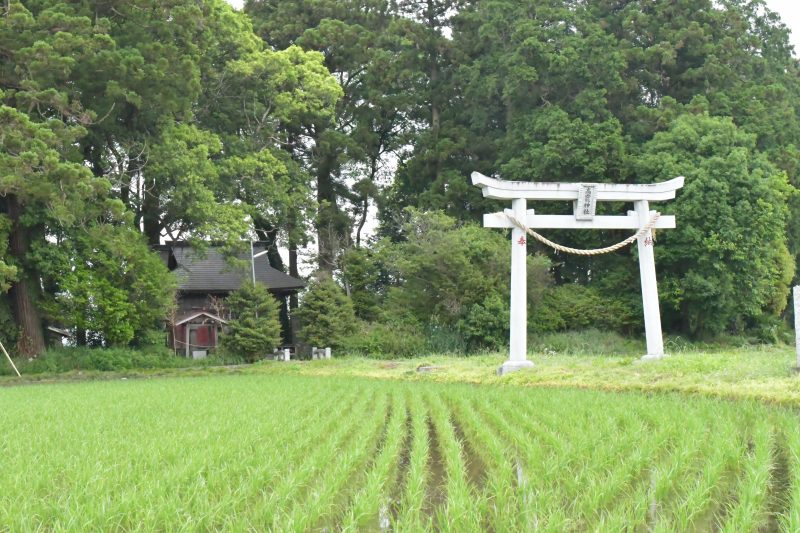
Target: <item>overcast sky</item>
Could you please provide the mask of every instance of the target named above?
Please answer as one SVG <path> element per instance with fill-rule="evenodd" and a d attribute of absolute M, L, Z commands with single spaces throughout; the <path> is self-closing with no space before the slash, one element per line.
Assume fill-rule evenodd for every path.
<path fill-rule="evenodd" d="M 795 55 L 797 56 L 800 49 L 800 6 L 798 0 L 766 0 L 768 7 L 779 14 L 782 20 L 789 28 L 792 32 L 791 40 L 795 48 Z"/>

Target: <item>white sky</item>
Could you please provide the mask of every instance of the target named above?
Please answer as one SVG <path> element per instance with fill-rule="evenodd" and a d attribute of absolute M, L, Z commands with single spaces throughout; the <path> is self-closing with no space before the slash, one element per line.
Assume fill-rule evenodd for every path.
<path fill-rule="evenodd" d="M 797 0 L 766 0 L 767 6 L 773 11 L 777 12 L 780 16 L 784 24 L 792 31 L 791 40 L 795 48 L 795 54 L 797 57 L 800 53 L 800 2 Z"/>

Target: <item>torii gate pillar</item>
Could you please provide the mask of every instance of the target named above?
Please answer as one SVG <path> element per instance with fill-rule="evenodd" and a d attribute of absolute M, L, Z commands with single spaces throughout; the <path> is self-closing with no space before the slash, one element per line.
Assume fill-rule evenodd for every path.
<path fill-rule="evenodd" d="M 523 230 L 514 226 L 511 233 L 511 268 L 510 291 L 510 335 L 509 358 L 498 370 L 499 375 L 525 368 L 534 367 L 533 363 L 527 359 L 527 236 Z M 522 221 L 526 216 L 526 198 L 512 199 L 512 209 L 514 217 Z"/>
<path fill-rule="evenodd" d="M 664 357 L 664 352 L 655 265 L 654 250 L 654 241 L 651 230 L 637 239 L 643 308 L 647 350 L 647 354 L 643 356 L 641 360 L 656 360 Z M 634 203 L 635 210 L 641 225 L 646 224 L 649 216 L 649 203 L 646 199 Z"/>
<path fill-rule="evenodd" d="M 683 186 L 684 178 L 679 177 L 667 182 L 646 185 L 636 184 L 597 184 L 521 182 L 497 180 L 473 171 L 472 183 L 482 189 L 485 198 L 511 200 L 512 210 L 484 215 L 484 227 L 511 228 L 511 248 L 510 328 L 509 359 L 497 370 L 500 375 L 520 369 L 532 367 L 533 363 L 527 359 L 527 302 L 526 278 L 527 234 L 507 217 L 508 213 L 529 228 L 586 229 L 623 229 L 642 230 L 655 215 L 649 208 L 649 202 L 673 199 L 677 190 Z M 647 351 L 642 360 L 661 359 L 664 354 L 653 247 L 654 242 L 651 230 L 646 230 L 637 240 L 642 291 Z M 537 215 L 527 208 L 527 199 L 573 201 L 575 210 L 574 215 Z M 610 201 L 633 202 L 635 210 L 624 216 L 595 216 L 596 201 Z M 675 217 L 662 215 L 653 225 L 654 229 L 675 228 Z"/>

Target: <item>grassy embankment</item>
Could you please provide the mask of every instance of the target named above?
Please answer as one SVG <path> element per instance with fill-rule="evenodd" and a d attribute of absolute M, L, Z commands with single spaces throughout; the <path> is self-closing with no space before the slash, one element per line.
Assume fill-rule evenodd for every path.
<path fill-rule="evenodd" d="M 788 405 L 800 405 L 800 375 L 795 371 L 796 357 L 792 347 L 748 347 L 733 349 L 676 353 L 660 361 L 640 362 L 638 355 L 610 356 L 553 354 L 549 355 L 533 354 L 529 357 L 535 364 L 535 368 L 499 377 L 494 372 L 505 358 L 499 354 L 468 357 L 439 356 L 388 361 L 379 361 L 363 358 L 350 358 L 283 364 L 267 363 L 253 367 L 252 372 L 283 373 L 323 376 L 357 376 L 374 378 L 422 381 L 480 383 L 527 386 L 588 388 L 612 391 L 673 391 L 739 399 L 753 399 Z"/>
<path fill-rule="evenodd" d="M 22 379 L 10 376 L 0 376 L 0 386 L 24 383 L 167 376 L 193 376 L 231 374 L 296 374 L 314 376 L 346 376 L 419 381 L 479 383 L 529 386 L 590 388 L 604 390 L 675 391 L 722 397 L 759 400 L 789 405 L 800 405 L 800 375 L 795 370 L 796 359 L 793 347 L 781 346 L 746 346 L 738 348 L 711 348 L 681 347 L 662 361 L 640 362 L 638 344 L 625 348 L 625 355 L 594 355 L 601 350 L 591 346 L 579 346 L 557 351 L 547 347 L 529 356 L 536 366 L 532 369 L 501 377 L 495 376 L 495 371 L 505 358 L 501 353 L 466 357 L 442 355 L 385 361 L 359 357 L 344 357 L 326 361 L 296 361 L 288 363 L 266 362 L 254 365 L 194 366 L 187 368 L 170 368 L 128 369 L 110 372 L 91 370 L 78 370 L 60 373 L 24 374 Z M 430 367 L 427 372 L 417 371 L 421 367 Z"/>

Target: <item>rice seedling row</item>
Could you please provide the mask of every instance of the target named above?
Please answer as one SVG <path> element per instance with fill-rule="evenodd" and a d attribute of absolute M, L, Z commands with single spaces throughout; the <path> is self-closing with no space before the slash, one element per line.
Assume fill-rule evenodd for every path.
<path fill-rule="evenodd" d="M 406 437 L 407 410 L 405 397 L 395 390 L 392 414 L 387 426 L 385 439 L 371 468 L 354 496 L 338 529 L 342 531 L 355 531 L 368 525 L 371 519 L 373 526 L 379 526 L 385 523 L 389 518 L 390 491 L 392 487 L 392 481 L 396 474 L 402 446 Z"/>
<path fill-rule="evenodd" d="M 254 375 L 24 387 L 2 390 L 0 402 L 0 530 L 19 531 L 151 530 L 506 531 L 584 531 L 588 530 L 725 531 L 800 530 L 800 433 L 795 412 L 758 404 L 666 395 L 397 382 L 358 379 Z"/>
<path fill-rule="evenodd" d="M 433 428 L 436 434 L 440 453 L 443 459 L 446 482 L 445 488 L 446 500 L 444 504 L 436 513 L 437 529 L 445 531 L 479 531 L 481 522 L 478 506 L 481 502 L 481 498 L 470 487 L 467 480 L 467 474 L 462 442 L 457 438 L 450 412 L 442 403 L 440 398 L 434 396 L 429 392 L 426 396 L 426 402 L 429 408 Z"/>
<path fill-rule="evenodd" d="M 399 487 L 403 482 L 402 489 L 397 490 L 398 498 L 394 503 L 395 519 L 391 521 L 391 525 L 399 531 L 417 531 L 430 528 L 430 520 L 424 517 L 423 513 L 427 488 L 431 477 L 428 468 L 430 455 L 429 422 L 429 414 L 420 396 L 408 393 L 409 413 L 411 424 L 411 437 L 409 445 L 407 470 L 404 477 L 398 476 L 397 482 Z"/>
<path fill-rule="evenodd" d="M 796 416 L 787 416 L 783 419 L 784 433 L 786 440 L 786 450 L 788 461 L 787 470 L 789 486 L 787 492 L 786 510 L 780 518 L 780 522 L 782 531 L 787 532 L 800 531 L 800 432 L 798 429 L 800 422 Z"/>

